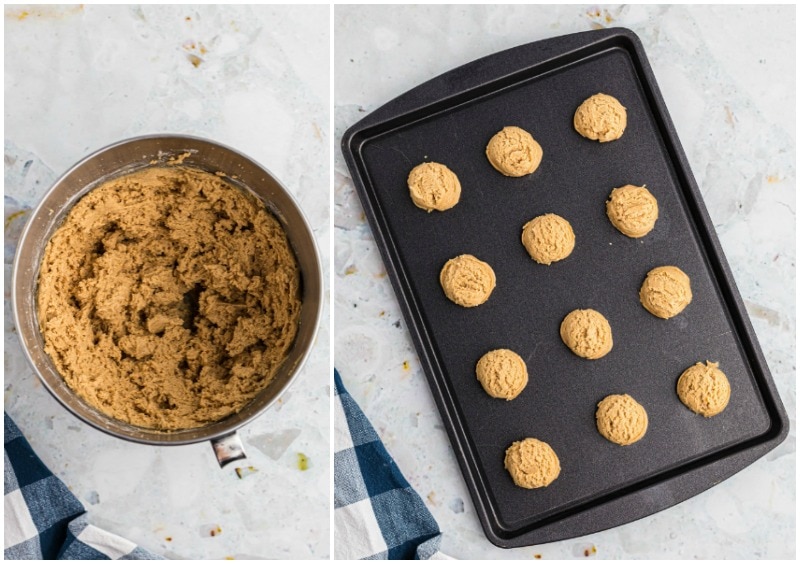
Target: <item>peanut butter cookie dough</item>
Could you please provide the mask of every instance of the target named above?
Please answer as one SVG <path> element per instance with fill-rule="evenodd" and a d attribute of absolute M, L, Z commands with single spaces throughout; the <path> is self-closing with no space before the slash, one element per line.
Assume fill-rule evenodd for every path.
<path fill-rule="evenodd" d="M 648 418 L 644 407 L 628 394 L 614 394 L 606 397 L 598 404 L 596 414 L 596 421 L 598 432 L 606 439 L 617 444 L 625 446 L 635 443 L 645 435 L 648 425 Z"/>
<path fill-rule="evenodd" d="M 559 458 L 549 444 L 534 438 L 527 438 L 521 441 L 514 442 L 506 451 L 504 465 L 516 485 L 523 488 L 530 489 L 545 487 L 552 483 L 559 476 L 561 468 Z"/>
<path fill-rule="evenodd" d="M 674 266 L 663 266 L 652 269 L 647 275 L 640 290 L 640 301 L 645 309 L 657 317 L 664 319 L 672 318 L 682 312 L 693 299 L 689 277 L 680 269 Z"/>
<path fill-rule="evenodd" d="M 476 376 L 487 394 L 494 398 L 510 400 L 515 398 L 521 393 L 528 383 L 528 374 L 525 362 L 517 353 L 508 349 L 498 349 L 489 352 L 482 356 L 476 367 Z"/>
<path fill-rule="evenodd" d="M 598 93 L 585 100 L 576 110 L 573 122 L 575 130 L 582 136 L 591 140 L 596 140 L 602 143 L 617 140 L 622 136 L 627 124 L 627 114 L 626 109 L 616 98 L 602 93 Z"/>
<path fill-rule="evenodd" d="M 445 211 L 455 206 L 460 201 L 461 186 L 458 178 L 455 173 L 443 164 L 432 162 L 426 162 L 414 167 L 409 174 L 407 183 L 412 201 L 416 206 L 429 212 L 434 210 Z"/>
<path fill-rule="evenodd" d="M 542 146 L 526 131 L 516 126 L 507 126 L 491 138 L 486 149 L 486 156 L 494 168 L 506 176 L 513 177 L 520 177 L 531 174 L 539 167 L 543 156 Z"/>
<path fill-rule="evenodd" d="M 708 418 L 721 413 L 728 405 L 731 394 L 730 384 L 726 376 L 718 367 L 718 363 L 706 361 L 705 365 L 699 362 L 685 370 L 680 377 L 677 384 L 677 393 L 682 403 L 693 412 Z"/>
<path fill-rule="evenodd" d="M 473 307 L 483 304 L 490 296 L 496 285 L 495 273 L 490 265 L 469 254 L 464 254 L 451 259 L 445 264 L 440 273 L 440 283 L 446 296 L 455 303 L 464 307 Z"/>
<path fill-rule="evenodd" d="M 182 167 L 150 168 L 109 180 L 81 199 L 70 211 L 45 248 L 38 281 L 38 312 L 45 348 L 68 385 L 87 402 L 105 414 L 137 426 L 167 431 L 202 427 L 239 411 L 271 382 L 296 337 L 300 308 L 300 271 L 283 228 L 263 204 L 216 175 Z"/>
<path fill-rule="evenodd" d="M 524 225 L 521 240 L 531 257 L 540 264 L 549 265 L 553 262 L 562 260 L 569 256 L 575 247 L 575 235 L 570 223 L 565 219 L 555 214 L 550 213 L 535 218 Z"/>
<path fill-rule="evenodd" d="M 588 359 L 598 359 L 608 354 L 613 346 L 612 334 L 610 325 L 605 317 L 597 311 L 590 309 L 582 310 L 578 309 L 569 313 L 562 322 L 560 329 L 560 333 L 562 340 L 575 355 Z"/>
<path fill-rule="evenodd" d="M 607 215 L 612 225 L 625 235 L 632 238 L 639 238 L 643 237 L 652 231 L 658 218 L 658 202 L 645 186 L 626 185 L 613 189 L 606 203 Z"/>

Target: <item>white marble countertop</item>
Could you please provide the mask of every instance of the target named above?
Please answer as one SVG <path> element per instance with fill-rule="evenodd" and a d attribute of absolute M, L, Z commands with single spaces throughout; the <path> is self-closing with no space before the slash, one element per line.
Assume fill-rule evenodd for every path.
<path fill-rule="evenodd" d="M 302 373 L 278 404 L 240 431 L 249 458 L 220 470 L 209 443 L 165 448 L 129 443 L 95 431 L 65 411 L 43 388 L 24 358 L 14 330 L 9 303 L 11 264 L 18 236 L 29 211 L 59 175 L 90 152 L 121 139 L 156 132 L 184 133 L 210 138 L 237 149 L 268 167 L 295 196 L 313 226 L 328 281 L 330 237 L 329 172 L 329 6 L 293 7 L 155 6 L 5 7 L 5 313 L 4 406 L 46 464 L 61 478 L 87 508 L 90 522 L 169 558 L 328 558 L 330 554 L 330 375 L 329 290 L 325 290 L 325 308 L 317 340 Z M 233 467 L 249 465 L 258 470 L 239 479 Z M 301 453 L 308 458 L 309 468 L 302 472 L 297 461 Z"/>
<path fill-rule="evenodd" d="M 485 538 L 471 502 L 340 151 L 335 152 L 334 260 L 335 298 L 335 362 L 350 393 L 363 408 L 413 487 L 421 494 L 444 532 L 442 551 L 457 558 L 698 558 L 794 558 L 795 550 L 795 211 L 795 7 L 739 6 L 429 6 L 423 7 L 337 6 L 334 17 L 335 139 L 337 148 L 344 130 L 369 112 L 421 82 L 474 59 L 527 42 L 600 27 L 625 26 L 640 35 L 790 418 L 791 430 L 787 440 L 752 466 L 696 497 L 647 518 L 603 532 L 541 546 L 508 550 L 497 549 Z"/>

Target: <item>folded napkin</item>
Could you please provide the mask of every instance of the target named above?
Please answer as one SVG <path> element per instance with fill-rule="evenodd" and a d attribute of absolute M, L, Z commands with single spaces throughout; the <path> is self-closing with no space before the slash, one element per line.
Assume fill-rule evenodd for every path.
<path fill-rule="evenodd" d="M 89 524 L 83 506 L 59 479 L 43 464 L 9 416 L 4 414 L 4 448 L 5 460 L 4 483 L 4 559 L 162 559 L 131 542 Z"/>
<path fill-rule="evenodd" d="M 439 551 L 441 535 L 437 524 L 418 494 L 411 488 L 364 414 L 344 388 L 340 375 L 335 371 L 334 429 L 334 547 L 335 559 L 446 559 Z"/>

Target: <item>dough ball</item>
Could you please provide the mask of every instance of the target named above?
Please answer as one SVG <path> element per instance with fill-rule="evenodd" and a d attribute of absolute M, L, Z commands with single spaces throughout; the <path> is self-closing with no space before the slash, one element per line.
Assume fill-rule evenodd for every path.
<path fill-rule="evenodd" d="M 416 206 L 429 212 L 433 210 L 444 211 L 454 207 L 459 201 L 462 187 L 456 174 L 443 164 L 432 162 L 427 162 L 414 167 L 408 175 L 408 185 L 411 199 Z"/>
<path fill-rule="evenodd" d="M 640 290 L 640 300 L 645 309 L 657 317 L 664 319 L 669 319 L 681 313 L 692 300 L 692 294 L 689 277 L 681 270 L 674 266 L 663 266 L 652 269 L 647 275 Z"/>
<path fill-rule="evenodd" d="M 598 359 L 609 353 L 613 346 L 613 342 L 611 328 L 606 318 L 597 311 L 590 309 L 582 310 L 578 309 L 571 312 L 563 319 L 560 329 L 560 334 L 563 342 L 578 356 L 588 359 Z"/>
<path fill-rule="evenodd" d="M 525 362 L 517 353 L 507 349 L 497 349 L 484 354 L 477 363 L 476 370 L 477 378 L 488 395 L 496 398 L 510 400 L 516 398 L 528 384 L 528 374 Z"/>
<path fill-rule="evenodd" d="M 524 225 L 522 233 L 522 242 L 531 257 L 540 264 L 549 265 L 553 262 L 565 259 L 573 251 L 575 243 L 575 236 L 569 221 L 555 214 L 546 214 L 536 217 Z"/>
<path fill-rule="evenodd" d="M 540 165 L 543 154 L 542 148 L 527 131 L 515 126 L 509 126 L 504 128 L 492 137 L 487 146 L 486 151 L 487 158 L 494 168 L 506 176 L 513 177 L 520 177 L 533 173 Z"/>
<path fill-rule="evenodd" d="M 692 411 L 705 417 L 711 417 L 720 413 L 725 409 L 729 402 L 731 391 L 730 385 L 726 376 L 718 367 L 718 363 L 707 361 L 705 365 L 699 362 L 685 370 L 680 377 L 677 384 L 677 393 L 682 403 Z"/>
<path fill-rule="evenodd" d="M 645 435 L 648 425 L 648 416 L 643 406 L 627 394 L 614 394 L 606 397 L 597 405 L 596 420 L 598 432 L 609 441 L 625 446 L 635 443 Z"/>
<path fill-rule="evenodd" d="M 445 264 L 440 273 L 440 283 L 447 297 L 455 303 L 464 307 L 473 307 L 482 304 L 488 299 L 496 285 L 495 273 L 490 265 L 469 254 L 464 254 L 451 259 Z"/>
<path fill-rule="evenodd" d="M 548 486 L 559 476 L 561 468 L 558 457 L 549 444 L 534 438 L 527 438 L 521 441 L 514 442 L 506 451 L 504 464 L 516 485 L 523 488 L 532 489 Z"/>
<path fill-rule="evenodd" d="M 606 205 L 607 215 L 612 225 L 625 235 L 632 238 L 639 238 L 645 236 L 653 229 L 658 217 L 658 203 L 654 196 L 643 186 L 626 185 L 612 190 Z"/>
<path fill-rule="evenodd" d="M 574 127 L 579 134 L 586 138 L 603 142 L 614 141 L 621 137 L 627 125 L 627 117 L 626 108 L 615 98 L 606 94 L 598 93 L 585 100 L 578 108 L 574 115 Z"/>

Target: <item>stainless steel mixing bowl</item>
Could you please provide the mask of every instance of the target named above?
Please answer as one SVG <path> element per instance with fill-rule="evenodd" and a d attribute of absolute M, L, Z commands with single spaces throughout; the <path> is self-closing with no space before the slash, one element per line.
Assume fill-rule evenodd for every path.
<path fill-rule="evenodd" d="M 320 260 L 311 228 L 293 197 L 271 173 L 251 159 L 232 149 L 208 140 L 184 135 L 151 135 L 122 141 L 106 147 L 83 159 L 57 180 L 31 215 L 20 237 L 14 263 L 12 283 L 12 302 L 19 337 L 28 358 L 44 385 L 61 404 L 89 425 L 114 436 L 140 443 L 156 445 L 178 445 L 210 440 L 221 465 L 245 456 L 236 430 L 261 414 L 283 393 L 298 374 L 314 343 L 322 308 L 322 281 Z M 46 244 L 71 207 L 90 190 L 109 178 L 165 162 L 186 154 L 182 164 L 212 172 L 224 172 L 236 184 L 259 197 L 282 223 L 298 261 L 302 279 L 302 304 L 298 332 L 294 345 L 271 384 L 238 413 L 205 427 L 181 431 L 163 432 L 133 426 L 107 416 L 88 404 L 68 387 L 44 349 L 43 338 L 39 328 L 36 300 L 38 272 Z"/>

